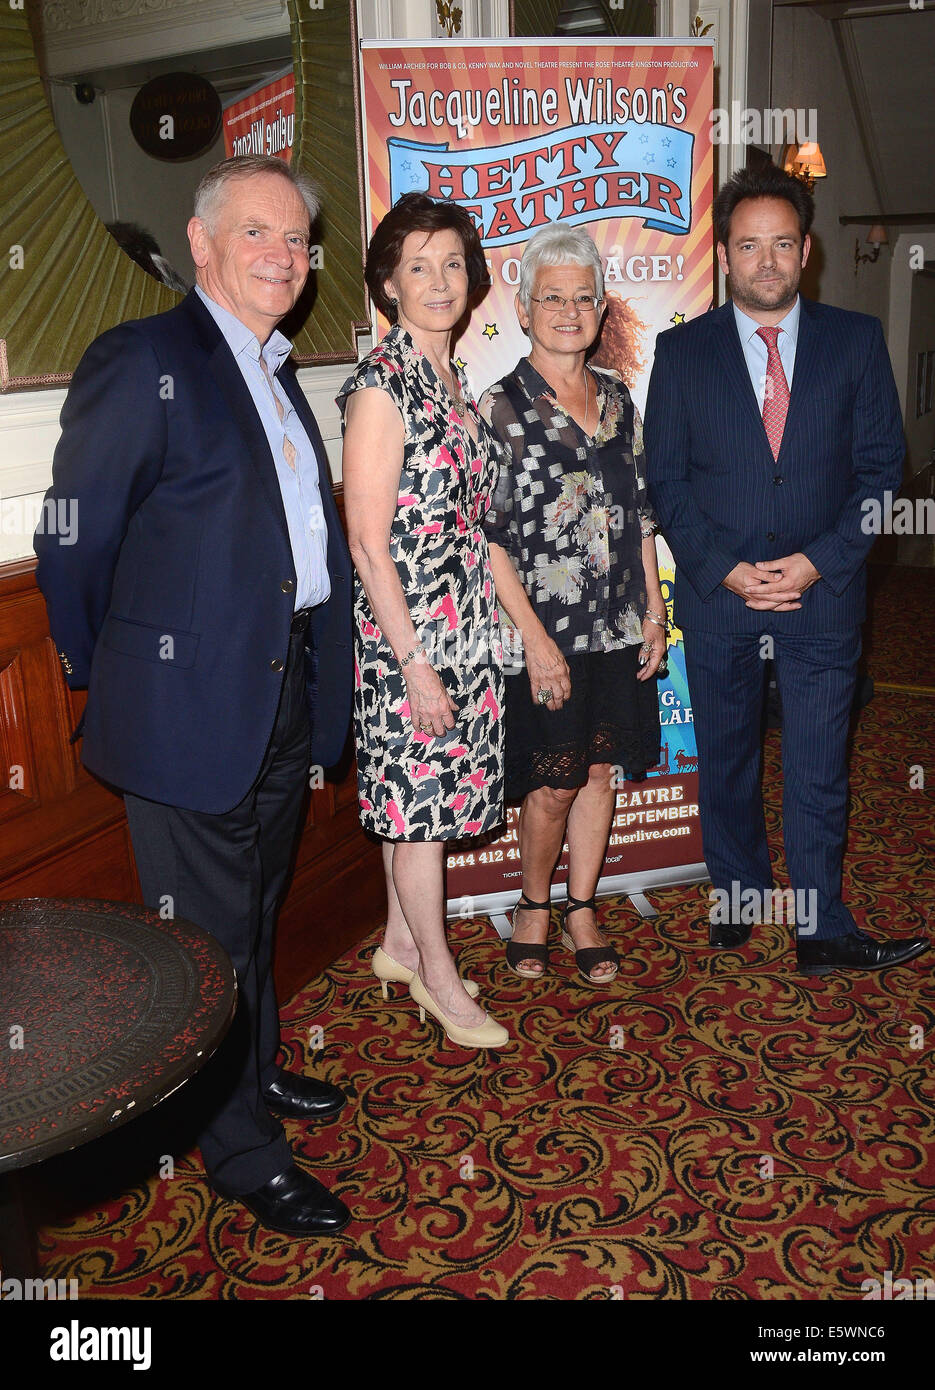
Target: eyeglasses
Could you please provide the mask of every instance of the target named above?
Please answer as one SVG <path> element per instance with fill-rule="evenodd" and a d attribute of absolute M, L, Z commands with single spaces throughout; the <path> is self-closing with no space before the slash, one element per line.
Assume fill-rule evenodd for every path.
<path fill-rule="evenodd" d="M 592 311 L 601 301 L 594 296 L 585 294 L 576 296 L 572 299 L 553 294 L 540 298 L 530 296 L 531 301 L 538 303 L 548 312 L 554 312 L 563 311 L 569 303 L 573 303 L 580 312 Z"/>

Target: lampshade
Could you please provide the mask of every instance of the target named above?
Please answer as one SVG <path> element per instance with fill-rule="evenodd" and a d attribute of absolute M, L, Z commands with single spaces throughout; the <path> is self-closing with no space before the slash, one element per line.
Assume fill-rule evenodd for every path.
<path fill-rule="evenodd" d="M 827 173 L 824 160 L 818 144 L 814 142 L 807 142 L 800 145 L 797 154 L 794 159 L 794 165 L 799 171 L 809 174 L 813 179 L 825 177 Z"/>
<path fill-rule="evenodd" d="M 882 224 L 873 224 L 870 228 L 867 238 L 867 243 L 876 246 L 889 243 L 886 230 Z"/>

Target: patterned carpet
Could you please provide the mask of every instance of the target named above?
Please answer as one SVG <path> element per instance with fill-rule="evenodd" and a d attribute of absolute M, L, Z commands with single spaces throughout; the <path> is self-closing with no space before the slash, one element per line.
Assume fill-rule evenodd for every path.
<path fill-rule="evenodd" d="M 455 922 L 450 933 L 463 971 L 479 981 L 484 1002 L 514 1037 L 495 1058 L 449 1045 L 430 1020 L 423 1027 L 403 987 L 385 1004 L 366 964 L 378 933 L 308 986 L 284 1008 L 284 1037 L 291 1064 L 309 1066 L 356 1094 L 346 1120 L 319 1131 L 286 1121 L 296 1152 L 354 1211 L 353 1225 L 333 1240 L 301 1241 L 258 1231 L 248 1213 L 208 1191 L 196 1150 L 179 1149 L 172 1174 L 161 1110 L 99 1144 L 44 1166 L 44 1275 L 78 1278 L 83 1296 L 218 1299 L 720 1299 L 861 1299 L 861 1280 L 935 1275 L 935 986 L 932 955 L 884 975 L 798 976 L 785 927 L 761 926 L 747 948 L 712 954 L 698 925 L 708 906 L 704 887 L 654 892 L 659 918 L 643 921 L 626 902 L 605 903 L 600 915 L 624 962 L 614 987 L 599 991 L 582 984 L 553 936 L 553 966 L 546 980 L 532 985 L 507 972 L 496 936 L 484 920 Z M 887 691 L 864 710 L 855 736 L 846 895 L 861 924 L 884 935 L 932 929 L 935 697 Z M 914 584 L 914 618 L 877 627 L 869 665 L 878 680 L 906 655 L 885 645 L 912 630 L 918 683 L 932 686 L 933 608 Z M 780 883 L 778 738 L 767 738 L 766 803 Z M 917 765 L 925 768 L 929 789 L 910 786 Z"/>
<path fill-rule="evenodd" d="M 864 629 L 864 661 L 876 682 L 926 688 L 930 692 L 935 690 L 935 567 L 870 566 L 868 574 L 868 621 Z"/>

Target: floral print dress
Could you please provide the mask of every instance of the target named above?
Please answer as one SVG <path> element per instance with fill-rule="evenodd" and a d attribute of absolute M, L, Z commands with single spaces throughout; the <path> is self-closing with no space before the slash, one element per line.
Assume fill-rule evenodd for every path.
<path fill-rule="evenodd" d="M 617 649 L 642 642 L 642 620 L 646 604 L 641 546 L 657 529 L 646 490 L 641 419 L 624 384 L 613 372 L 588 368 L 596 388 L 599 422 L 590 438 L 555 402 L 548 384 L 525 357 L 515 369 L 483 393 L 479 408 L 507 449 L 485 525 L 485 534 L 510 554 L 538 618 L 565 655 Z M 502 635 L 511 655 L 519 651 L 518 636 L 506 622 Z"/>
<path fill-rule="evenodd" d="M 464 426 L 441 379 L 405 330 L 397 324 L 357 367 L 336 398 L 343 415 L 348 397 L 357 389 L 375 387 L 388 391 L 404 420 L 404 457 L 389 545 L 416 632 L 456 708 L 454 728 L 441 738 L 412 728 L 404 674 L 375 620 L 359 576 L 355 582 L 355 728 L 360 816 L 363 827 L 388 840 L 421 841 L 455 839 L 486 832 L 503 821 L 503 685 L 499 622 L 486 538 L 481 528 L 497 480 L 500 442 L 478 412 L 463 376 L 452 364 L 479 436 L 476 444 Z"/>

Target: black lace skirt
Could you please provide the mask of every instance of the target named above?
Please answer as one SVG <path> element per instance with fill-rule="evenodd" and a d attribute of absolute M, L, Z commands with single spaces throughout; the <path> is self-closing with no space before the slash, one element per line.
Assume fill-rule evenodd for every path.
<path fill-rule="evenodd" d="M 572 788 L 586 784 L 591 764 L 608 763 L 622 769 L 622 776 L 637 779 L 660 760 L 660 741 L 657 680 L 637 681 L 639 643 L 618 650 L 566 656 L 571 680 L 571 698 L 556 712 L 534 702 L 526 669 L 506 677 L 506 729 L 505 774 L 507 801 L 518 802 L 537 787 Z"/>

